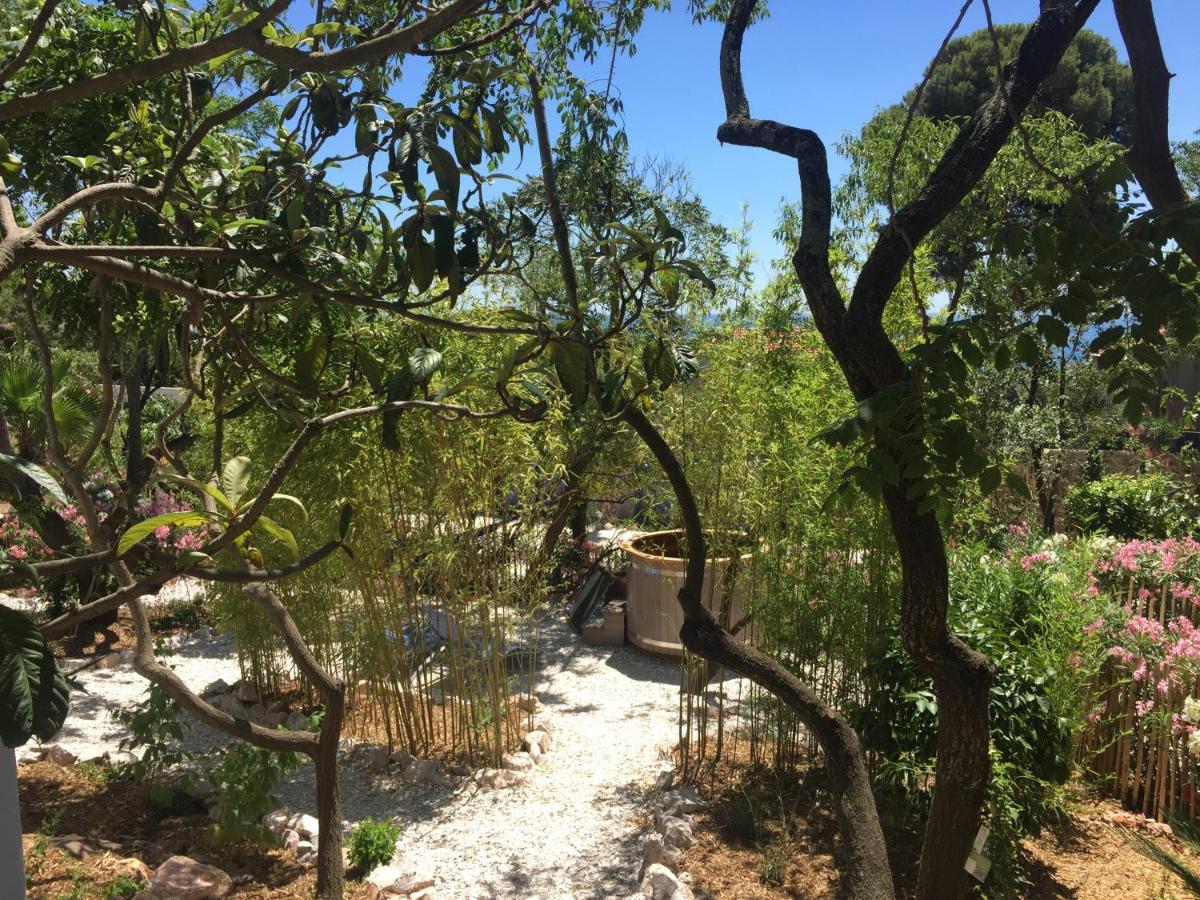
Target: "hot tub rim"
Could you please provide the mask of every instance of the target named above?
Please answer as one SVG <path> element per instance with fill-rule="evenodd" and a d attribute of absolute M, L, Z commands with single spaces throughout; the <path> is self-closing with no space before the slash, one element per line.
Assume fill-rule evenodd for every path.
<path fill-rule="evenodd" d="M 650 554 L 633 546 L 634 542 L 665 535 L 682 535 L 686 533 L 685 529 L 676 528 L 642 533 L 634 537 L 621 541 L 618 546 L 625 552 L 644 561 L 686 563 L 689 557 Z M 735 558 L 731 556 L 721 557 L 710 557 L 705 558 L 706 567 L 711 564 L 731 563 Z M 741 561 L 746 561 L 752 559 L 754 555 L 752 551 L 748 551 L 737 557 Z M 717 532 L 709 531 L 705 534 L 721 533 L 730 534 L 735 534 L 739 532 Z"/>

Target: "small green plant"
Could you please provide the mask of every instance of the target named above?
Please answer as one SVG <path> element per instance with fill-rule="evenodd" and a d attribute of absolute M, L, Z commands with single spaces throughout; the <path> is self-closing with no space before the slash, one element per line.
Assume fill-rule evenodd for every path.
<path fill-rule="evenodd" d="M 27 889 L 31 888 L 40 876 L 46 864 L 46 860 L 50 845 L 49 837 L 39 831 L 29 852 L 25 858 L 25 883 Z"/>
<path fill-rule="evenodd" d="M 81 872 L 73 871 L 68 874 L 71 881 L 71 885 L 70 889 L 59 895 L 59 900 L 85 900 L 88 894 L 88 889 L 89 879 L 87 875 Z"/>
<path fill-rule="evenodd" d="M 57 810 L 46 816 L 40 823 L 37 830 L 38 835 L 46 838 L 50 838 L 57 835 L 61 827 L 62 811 Z"/>
<path fill-rule="evenodd" d="M 101 891 L 101 900 L 126 900 L 135 896 L 146 887 L 146 881 L 130 876 L 121 876 L 103 887 Z"/>
<path fill-rule="evenodd" d="M 214 812 L 216 820 L 209 830 L 214 843 L 250 840 L 265 844 L 271 840 L 271 833 L 260 821 L 276 804 L 273 792 L 281 777 L 299 766 L 303 758 L 300 753 L 281 753 L 237 742 L 223 749 L 218 764 L 208 774 L 216 788 L 219 799 Z"/>
<path fill-rule="evenodd" d="M 377 822 L 369 819 L 360 823 L 349 840 L 349 860 L 354 869 L 365 874 L 377 867 L 389 863 L 395 851 L 395 847 L 400 831 L 399 826 L 390 822 Z"/>
<path fill-rule="evenodd" d="M 771 845 L 765 849 L 759 867 L 759 880 L 765 884 L 775 887 L 783 887 L 789 855 L 788 847 L 782 841 Z"/>
<path fill-rule="evenodd" d="M 108 781 L 111 774 L 111 770 L 94 762 L 88 761 L 81 761 L 74 766 L 76 772 L 99 786 L 105 785 Z"/>
<path fill-rule="evenodd" d="M 130 709 L 114 712 L 114 718 L 129 730 L 131 736 L 119 742 L 120 750 L 143 751 L 133 760 L 114 767 L 113 775 L 138 780 L 147 780 L 159 775 L 185 761 L 187 755 L 178 748 L 189 726 L 180 718 L 180 707 L 162 688 L 152 684 L 147 690 L 143 700 Z"/>

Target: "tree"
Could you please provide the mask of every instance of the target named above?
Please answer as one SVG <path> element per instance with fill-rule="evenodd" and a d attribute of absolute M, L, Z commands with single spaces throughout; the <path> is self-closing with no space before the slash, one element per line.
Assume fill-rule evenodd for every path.
<path fill-rule="evenodd" d="M 1052 109 L 1071 117 L 1090 138 L 1130 142 L 1133 114 L 1133 87 L 1129 68 L 1117 58 L 1115 48 L 1104 36 L 1083 28 L 1051 74 L 1042 82 L 1027 111 L 1033 116 Z M 969 117 L 996 90 L 997 76 L 995 57 L 997 50 L 1003 59 L 1011 59 L 1030 28 L 1024 24 L 1009 24 L 979 30 L 949 42 L 935 64 L 927 72 L 918 98 L 915 87 L 904 99 L 904 107 L 913 107 L 917 115 L 939 120 Z"/>
<path fill-rule="evenodd" d="M 824 145 L 813 131 L 751 117 L 741 73 L 742 39 L 757 6 L 755 0 L 736 0 L 726 22 L 719 63 L 728 119 L 717 129 L 720 141 L 770 150 L 797 160 L 802 192 L 801 227 L 792 261 L 815 323 L 859 403 L 859 413 L 828 437 L 860 447 L 864 461 L 847 475 L 862 488 L 882 498 L 903 563 L 900 632 L 906 650 L 933 681 L 938 701 L 936 785 L 922 852 L 917 895 L 932 898 L 959 896 L 966 890 L 962 866 L 978 826 L 988 778 L 988 691 L 994 667 L 947 629 L 948 571 L 939 507 L 945 508 L 944 483 L 973 476 L 989 491 L 1001 483 L 1003 472 L 983 458 L 954 412 L 969 373 L 966 362 L 996 351 L 994 336 L 970 323 L 929 331 L 929 338 L 903 351 L 884 327 L 884 314 L 905 296 L 899 283 L 915 251 L 973 190 L 1014 131 L 1021 138 L 1021 117 L 1059 63 L 1097 3 L 1047 2 L 1009 61 L 997 57 L 997 85 L 960 127 L 921 187 L 880 226 L 847 297 L 835 275 L 831 252 L 832 198 Z M 1170 325 L 1190 338 L 1196 334 L 1195 270 L 1167 245 L 1168 232 L 1126 205 L 1112 204 L 1102 177 L 1100 198 L 1073 204 L 1044 236 L 1038 254 L 1052 259 L 1053 279 L 1086 281 L 1091 291 L 1081 319 L 1110 325 L 1090 347 L 1115 367 L 1128 351 L 1111 349 L 1125 338 L 1149 366 L 1162 359 L 1158 328 Z M 846 877 L 851 896 L 888 897 L 893 895 L 883 838 L 857 736 L 837 711 L 822 707 L 805 684 L 751 649 L 739 647 L 702 606 L 698 595 L 703 573 L 703 529 L 684 474 L 652 424 L 634 409 L 627 418 L 652 449 L 670 478 L 686 523 L 692 556 L 679 600 L 687 618 L 681 635 L 688 649 L 753 678 L 788 704 L 815 733 L 826 755 L 835 805 L 847 843 Z M 1068 300 L 1054 295 L 1051 313 L 1038 317 L 1035 327 L 1058 345 L 1070 336 L 1063 320 L 1080 318 Z M 1129 371 L 1112 383 L 1135 419 L 1146 398 L 1145 383 Z M 1138 281 L 1160 284 L 1173 306 L 1137 304 Z M 1132 314 L 1124 303 L 1109 304 L 1113 295 L 1131 299 Z"/>
<path fill-rule="evenodd" d="M 109 571 L 115 588 L 41 627 L 46 640 L 125 604 L 136 626 L 135 668 L 205 724 L 264 748 L 308 754 L 316 764 L 319 820 L 318 897 L 342 895 L 337 755 L 346 687 L 321 666 L 272 586 L 344 548 L 353 510 L 343 508 L 337 534 L 307 553 L 267 513 L 300 457 L 326 435 L 356 420 L 377 419 L 384 447 L 397 447 L 401 415 L 536 420 L 547 412 L 549 392 L 576 404 L 587 394 L 586 331 L 600 344 L 633 328 L 647 300 L 677 304 L 686 278 L 697 276 L 665 214 L 644 204 L 616 211 L 630 221 L 588 234 L 597 265 L 577 271 L 560 202 L 546 116 L 547 100 L 559 100 L 567 133 L 601 148 L 611 127 L 610 106 L 569 71 L 573 58 L 627 47 L 649 4 L 638 0 L 601 9 L 573 0 L 559 6 L 462 0 L 431 9 L 326 4 L 304 21 L 286 0 L 247 13 L 225 2 L 198 10 L 104 7 L 49 0 L 29 16 L 25 40 L 0 67 L 0 119 L 13 124 L 0 150 L 0 278 L 15 289 L 24 338 L 40 371 L 40 440 L 27 448 L 46 468 L 20 456 L 5 472 L 14 491 L 69 497 L 83 519 L 82 548 L 65 545 L 48 561 L 3 561 L 0 584 Z M 319 733 L 272 731 L 214 708 L 158 659 L 141 598 L 184 573 L 210 581 L 240 584 L 266 615 L 325 707 Z M 361 327 L 372 322 L 457 331 L 508 344 L 461 384 L 433 388 L 441 356 L 425 343 L 399 359 L 375 357 Z M 55 417 L 54 349 L 67 332 L 94 348 L 96 420 L 73 441 Z M 223 423 L 250 404 L 263 404 L 292 439 L 274 464 L 226 454 Z M 525 115 L 532 114 L 545 202 L 501 193 L 495 172 L 513 145 L 529 137 Z M 400 101 L 393 90 L 406 54 L 432 58 L 431 73 L 418 100 Z M 205 415 L 206 454 L 198 457 L 168 439 L 171 424 L 194 409 Z M 473 307 L 459 298 L 505 280 L 523 285 L 519 306 Z M 550 297 L 524 274 L 548 244 L 559 265 L 562 293 Z M 179 407 L 147 422 L 148 398 L 164 383 L 183 390 Z M 85 473 L 99 455 L 118 481 L 102 503 L 92 494 Z M 187 509 L 150 514 L 142 501 L 151 490 L 193 498 Z M 161 529 L 188 537 L 163 551 L 144 540 Z M 361 187 L 333 176 L 351 162 L 366 172 Z M 350 138 L 350 151 L 332 147 L 340 133 Z"/>

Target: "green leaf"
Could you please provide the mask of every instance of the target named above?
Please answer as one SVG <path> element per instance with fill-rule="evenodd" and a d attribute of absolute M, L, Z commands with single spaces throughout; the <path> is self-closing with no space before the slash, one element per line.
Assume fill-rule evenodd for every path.
<path fill-rule="evenodd" d="M 345 502 L 341 506 L 339 513 L 339 524 L 338 528 L 339 538 L 344 540 L 349 530 L 355 510 L 353 504 L 349 502 Z"/>
<path fill-rule="evenodd" d="M 251 460 L 245 456 L 236 456 L 227 461 L 221 473 L 221 483 L 223 491 L 229 505 L 236 508 L 249 482 L 251 466 Z"/>
<path fill-rule="evenodd" d="M 274 493 L 268 502 L 272 502 L 281 501 L 290 503 L 298 509 L 301 514 L 304 521 L 307 521 L 308 517 L 307 511 L 302 501 L 293 495 L 281 493 Z M 249 500 L 245 506 L 247 508 L 254 502 Z"/>
<path fill-rule="evenodd" d="M 408 361 L 409 370 L 417 383 L 426 383 L 441 365 L 443 358 L 439 351 L 430 347 L 419 347 L 410 354 Z"/>
<path fill-rule="evenodd" d="M 69 502 L 65 492 L 53 476 L 44 468 L 20 457 L 0 452 L 0 466 L 6 467 L 23 475 L 33 481 L 58 503 L 65 504 Z"/>
<path fill-rule="evenodd" d="M 1008 489 L 1021 498 L 1028 499 L 1031 495 L 1028 484 L 1024 476 L 1020 472 L 1009 470 L 1005 476 L 1005 482 Z"/>
<path fill-rule="evenodd" d="M 294 372 L 296 379 L 308 392 L 313 393 L 317 390 L 320 376 L 323 371 L 328 360 L 331 339 L 329 335 L 322 333 L 311 335 L 295 357 L 294 366 Z"/>
<path fill-rule="evenodd" d="M 5 747 L 14 748 L 26 743 L 31 736 L 43 741 L 50 739 L 61 727 L 65 720 L 69 704 L 69 685 L 59 669 L 53 653 L 35 621 L 23 612 L 0 606 L 0 741 Z"/>
<path fill-rule="evenodd" d="M 171 484 L 177 484 L 191 489 L 199 493 L 210 496 L 224 509 L 231 514 L 235 512 L 236 508 L 221 490 L 215 486 L 198 480 L 173 474 L 163 474 L 159 480 Z"/>
<path fill-rule="evenodd" d="M 446 197 L 447 205 L 452 211 L 457 209 L 460 183 L 460 172 L 453 155 L 439 145 L 431 144 L 428 148 L 429 161 L 439 188 Z"/>
<path fill-rule="evenodd" d="M 195 527 L 216 522 L 216 518 L 207 512 L 199 511 L 184 511 L 164 514 L 147 519 L 135 524 L 122 535 L 117 545 L 117 556 L 122 557 L 135 545 L 150 535 L 159 527 L 165 525 L 171 527 Z"/>
<path fill-rule="evenodd" d="M 299 556 L 299 549 L 296 539 L 291 531 L 268 517 L 264 515 L 259 517 L 254 526 L 260 528 L 276 540 L 284 544 L 290 551 L 294 558 Z"/>
<path fill-rule="evenodd" d="M 557 340 L 552 343 L 551 351 L 556 374 L 562 387 L 569 397 L 573 409 L 581 409 L 586 402 L 588 389 L 586 376 L 587 348 L 578 342 L 572 341 Z"/>
<path fill-rule="evenodd" d="M 412 374 L 407 367 L 401 369 L 389 378 L 385 386 L 386 392 L 386 402 L 402 402 L 412 399 L 414 387 Z M 397 452 L 400 448 L 396 430 L 401 413 L 398 409 L 383 412 L 381 419 L 382 441 L 385 448 Z"/>

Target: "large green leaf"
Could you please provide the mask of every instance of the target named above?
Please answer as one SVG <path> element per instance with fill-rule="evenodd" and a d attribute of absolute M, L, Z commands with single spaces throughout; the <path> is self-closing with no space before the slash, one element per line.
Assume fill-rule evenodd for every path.
<path fill-rule="evenodd" d="M 414 379 L 421 384 L 427 382 L 440 366 L 442 362 L 442 354 L 436 349 L 429 347 L 418 347 L 409 356 L 408 365 Z"/>
<path fill-rule="evenodd" d="M 67 714 L 69 699 L 69 686 L 36 623 L 24 613 L 0 605 L 0 741 L 7 747 L 14 748 L 27 742 L 32 735 L 46 741 L 60 729 Z"/>
<path fill-rule="evenodd" d="M 248 485 L 250 475 L 251 463 L 248 457 L 238 456 L 227 461 L 222 471 L 221 483 L 224 494 L 228 500 L 230 506 L 237 507 L 240 500 Z"/>
<path fill-rule="evenodd" d="M 160 526 L 179 527 L 197 527 L 215 522 L 217 518 L 206 512 L 200 511 L 182 511 L 163 514 L 136 523 L 123 534 L 117 545 L 117 557 L 123 556 L 135 545 L 150 535 Z"/>
<path fill-rule="evenodd" d="M 255 525 L 289 548 L 293 557 L 299 557 L 299 549 L 298 544 L 292 532 L 288 529 L 263 514 L 258 519 Z"/>
<path fill-rule="evenodd" d="M 69 500 L 62 488 L 51 474 L 42 467 L 22 458 L 0 452 L 0 466 L 6 467 L 27 477 L 36 483 L 50 496 L 60 503 L 67 504 Z"/>
<path fill-rule="evenodd" d="M 161 481 L 190 488 L 198 493 L 206 494 L 211 497 L 226 511 L 232 514 L 237 510 L 222 491 L 214 485 L 195 479 L 168 473 L 160 477 Z"/>

